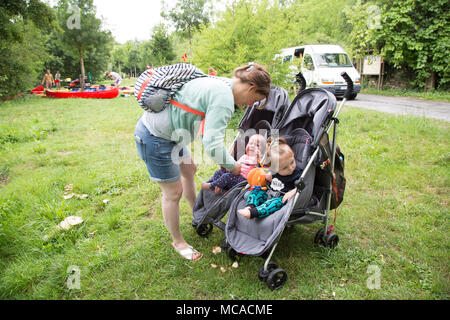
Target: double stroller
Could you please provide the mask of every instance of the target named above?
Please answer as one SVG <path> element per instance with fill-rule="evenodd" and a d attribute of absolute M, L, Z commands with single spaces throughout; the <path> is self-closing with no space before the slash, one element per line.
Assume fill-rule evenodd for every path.
<path fill-rule="evenodd" d="M 225 231 L 225 239 L 222 244 L 228 256 L 233 259 L 239 254 L 264 257 L 265 261 L 258 273 L 259 280 L 266 282 L 271 291 L 281 288 L 287 280 L 287 273 L 270 260 L 286 226 L 301 224 L 308 224 L 320 221 L 324 224 L 316 233 L 314 242 L 333 249 L 338 243 L 339 239 L 329 222 L 329 212 L 338 206 L 342 200 L 345 187 L 345 179 L 343 175 L 344 158 L 336 143 L 338 115 L 346 99 L 346 95 L 338 109 L 335 96 L 328 91 L 318 88 L 301 90 L 291 103 L 287 91 L 272 85 L 268 103 L 263 110 L 248 107 L 238 127 L 239 133 L 232 145 L 231 153 L 235 159 L 239 159 L 244 148 L 238 146 L 246 145 L 250 136 L 255 133 L 263 134 L 266 138 L 277 135 L 284 138 L 294 152 L 297 167 L 303 170 L 301 177 L 296 181 L 297 191 L 295 197 L 288 201 L 280 210 L 262 219 L 247 219 L 236 212 L 246 206 L 245 187 L 248 181 L 243 181 L 220 195 L 210 190 L 200 190 L 194 207 L 192 224 L 199 236 L 206 237 L 216 227 Z M 351 91 L 353 83 L 346 73 L 342 74 L 347 83 L 347 93 Z M 330 141 L 328 131 L 333 128 L 332 142 Z M 226 224 L 221 220 L 228 214 Z"/>

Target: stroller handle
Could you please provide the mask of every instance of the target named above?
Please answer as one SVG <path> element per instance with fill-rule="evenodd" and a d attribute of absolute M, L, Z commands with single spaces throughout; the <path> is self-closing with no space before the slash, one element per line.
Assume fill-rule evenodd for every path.
<path fill-rule="evenodd" d="M 298 94 L 303 91 L 305 90 L 306 86 L 306 81 L 304 77 L 301 72 L 300 72 L 296 74 L 296 80 L 300 85 L 300 87 L 296 94 Z"/>
<path fill-rule="evenodd" d="M 349 98 L 353 91 L 353 82 L 352 80 L 346 72 L 345 71 L 341 73 L 342 78 L 343 77 L 347 84 L 347 88 L 343 98 L 340 105 L 334 115 L 334 118 L 337 118 L 341 110 L 341 109 L 348 98 Z M 331 127 L 332 123 L 330 123 L 328 127 L 327 132 L 328 132 Z"/>
<path fill-rule="evenodd" d="M 349 75 L 345 72 L 345 71 L 341 73 L 342 78 L 343 77 L 347 84 L 347 88 L 345 93 L 344 96 L 345 99 L 349 99 L 352 94 L 353 90 L 353 82 Z"/>

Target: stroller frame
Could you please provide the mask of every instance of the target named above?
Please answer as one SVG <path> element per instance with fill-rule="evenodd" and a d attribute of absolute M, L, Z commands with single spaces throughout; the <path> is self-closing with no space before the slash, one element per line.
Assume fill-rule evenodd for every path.
<path fill-rule="evenodd" d="M 267 282 L 268 287 L 272 290 L 280 289 L 284 284 L 287 279 L 287 274 L 282 268 L 277 268 L 276 264 L 270 261 L 280 239 L 286 226 L 290 226 L 298 224 L 304 224 L 301 217 L 297 219 L 287 221 L 268 254 L 264 264 L 259 271 L 259 279 Z M 330 178 L 327 195 L 325 209 L 321 212 L 308 211 L 306 214 L 316 216 L 322 221 L 324 226 L 317 233 L 314 240 L 315 243 L 319 243 L 327 247 L 332 248 L 336 247 L 339 240 L 338 236 L 329 230 L 329 215 L 331 203 L 332 189 L 332 179 Z M 333 134 L 330 159 L 331 165 L 331 175 L 334 176 L 334 169 L 336 152 L 337 128 L 339 121 L 338 116 L 344 104 L 347 100 L 353 89 L 353 82 L 345 71 L 341 75 L 345 80 L 347 84 L 347 90 L 338 108 L 334 114 L 327 128 L 321 138 L 329 132 L 333 126 Z M 317 147 L 306 166 L 301 176 L 297 185 L 297 191 L 293 201 L 295 205 L 303 189 L 305 188 L 304 179 L 307 173 L 312 168 L 321 148 L 321 142 Z M 292 205 L 289 215 L 290 218 L 294 209 Z M 301 79 L 303 75 L 299 74 L 296 76 Z M 326 143 L 329 143 L 327 138 Z"/>

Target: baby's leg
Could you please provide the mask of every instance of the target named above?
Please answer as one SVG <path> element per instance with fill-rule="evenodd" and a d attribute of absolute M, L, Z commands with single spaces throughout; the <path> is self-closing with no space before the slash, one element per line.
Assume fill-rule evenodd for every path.
<path fill-rule="evenodd" d="M 217 181 L 226 173 L 226 171 L 219 169 L 220 170 L 216 170 L 213 176 L 213 181 L 210 183 L 202 183 L 202 189 L 209 189 L 213 191 L 214 191 L 217 185 Z"/>
<path fill-rule="evenodd" d="M 259 218 L 263 218 L 268 216 L 272 214 L 280 209 L 285 205 L 282 201 L 282 197 L 276 197 L 268 200 L 259 206 L 255 207 L 258 213 L 257 217 Z"/>
<path fill-rule="evenodd" d="M 257 207 L 262 204 L 267 200 L 267 192 L 263 190 L 259 189 L 255 189 L 251 191 L 247 198 L 247 205 L 249 205 L 251 207 Z"/>
<path fill-rule="evenodd" d="M 227 190 L 231 188 L 240 182 L 244 180 L 241 176 L 236 176 L 230 172 L 226 172 L 228 173 L 223 173 L 218 179 L 214 181 L 214 185 L 212 182 L 209 187 L 213 190 L 213 186 L 215 190 L 215 188 L 218 187 L 223 190 Z"/>
<path fill-rule="evenodd" d="M 213 181 L 215 181 L 219 179 L 222 175 L 226 173 L 227 172 L 221 169 L 218 170 L 216 170 L 213 176 Z"/>

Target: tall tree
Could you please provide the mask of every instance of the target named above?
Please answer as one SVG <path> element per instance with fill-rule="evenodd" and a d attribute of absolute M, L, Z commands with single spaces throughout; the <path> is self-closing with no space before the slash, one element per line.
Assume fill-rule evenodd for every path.
<path fill-rule="evenodd" d="M 190 42 L 191 41 L 194 31 L 199 29 L 200 25 L 207 25 L 210 20 L 208 16 L 209 7 L 207 5 L 209 0 L 178 0 L 174 8 L 170 9 L 167 11 L 163 9 L 161 13 L 162 17 L 170 20 L 175 25 L 176 30 L 186 35 Z"/>
<path fill-rule="evenodd" d="M 159 66 L 171 63 L 174 60 L 175 56 L 172 43 L 169 37 L 167 28 L 161 23 L 153 28 L 152 36 L 149 44 L 149 48 L 151 53 L 152 59 L 153 64 Z"/>
<path fill-rule="evenodd" d="M 87 57 L 91 60 L 96 58 L 95 50 L 103 50 L 103 54 L 111 48 L 113 40 L 111 33 L 102 29 L 102 23 L 100 19 L 96 18 L 96 9 L 92 0 L 60 0 L 58 6 L 58 12 L 60 25 L 64 32 L 62 36 L 62 43 L 79 57 L 81 75 L 80 82 L 83 89 L 85 85 L 84 79 L 85 75 L 85 61 Z"/>

